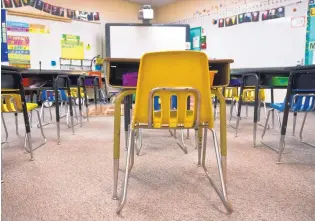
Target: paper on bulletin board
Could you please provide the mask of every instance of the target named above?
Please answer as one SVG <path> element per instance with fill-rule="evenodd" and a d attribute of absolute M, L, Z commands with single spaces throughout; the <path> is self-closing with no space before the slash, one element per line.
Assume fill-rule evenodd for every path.
<path fill-rule="evenodd" d="M 200 36 L 197 36 L 193 37 L 193 48 L 199 48 L 200 46 Z"/>
<path fill-rule="evenodd" d="M 30 24 L 29 27 L 29 32 L 32 33 L 44 34 L 48 34 L 50 32 L 48 26 L 40 24 Z"/>
<path fill-rule="evenodd" d="M 11 66 L 23 68 L 30 68 L 30 58 L 29 41 L 29 37 L 21 36 L 8 36 L 8 49 L 9 65 Z"/>
<path fill-rule="evenodd" d="M 27 23 L 21 22 L 7 21 L 7 30 L 13 32 L 29 32 L 29 24 Z"/>
<path fill-rule="evenodd" d="M 71 59 L 84 59 L 84 43 L 81 41 L 79 36 L 67 35 L 63 34 L 65 35 L 62 35 L 61 46 L 61 56 L 62 58 Z"/>

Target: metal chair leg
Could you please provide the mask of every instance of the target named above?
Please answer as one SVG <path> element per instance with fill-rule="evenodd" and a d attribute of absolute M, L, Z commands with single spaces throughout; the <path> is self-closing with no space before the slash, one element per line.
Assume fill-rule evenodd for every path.
<path fill-rule="evenodd" d="M 233 99 L 231 100 L 230 111 L 229 122 L 231 123 L 233 115 L 233 106 L 234 106 L 236 101 Z"/>
<path fill-rule="evenodd" d="M 260 142 L 265 146 L 273 150 L 278 153 L 279 153 L 279 149 L 277 149 L 277 148 L 270 145 L 264 142 L 263 143 L 263 139 L 269 126 L 268 122 L 269 122 L 270 115 L 273 114 L 274 114 L 274 110 L 272 107 L 268 112 L 266 121 L 263 132 L 261 138 Z M 281 125 L 280 112 L 277 111 L 276 114 L 278 119 L 279 127 L 281 130 Z"/>
<path fill-rule="evenodd" d="M 225 182 L 223 175 L 223 173 L 221 161 L 221 155 L 220 153 L 218 144 L 216 134 L 214 129 L 210 129 L 212 133 L 217 163 L 220 180 L 221 188 L 220 190 L 212 179 L 208 170 L 205 164 L 206 150 L 207 131 L 208 129 L 206 128 L 204 129 L 203 140 L 203 153 L 202 166 L 204 170 L 211 185 L 214 189 L 220 198 L 223 204 L 229 213 L 230 213 L 234 210 L 233 209 L 227 197 L 227 194 Z"/>
<path fill-rule="evenodd" d="M 280 131 L 281 130 L 282 124 L 281 123 L 280 112 L 277 111 L 276 113 L 278 121 L 279 127 Z"/>
<path fill-rule="evenodd" d="M 295 130 L 296 126 L 297 114 L 298 113 L 294 112 L 293 121 L 293 127 L 292 136 L 295 136 Z"/>
<path fill-rule="evenodd" d="M 127 192 L 129 177 L 130 169 L 129 171 L 131 161 L 132 149 L 134 149 L 135 131 L 133 128 L 130 132 L 130 141 L 128 145 L 128 150 L 126 160 L 125 175 L 124 182 L 122 190 L 122 195 L 119 201 L 118 207 L 116 211 L 117 214 L 121 214 L 120 213 L 124 206 L 126 202 L 127 196 Z"/>
<path fill-rule="evenodd" d="M 246 117 L 244 118 L 248 119 L 248 104 L 246 104 Z"/>
<path fill-rule="evenodd" d="M 190 138 L 189 129 L 187 129 L 186 139 L 189 139 Z"/>
<path fill-rule="evenodd" d="M 174 136 L 173 131 L 172 133 L 171 129 L 169 129 L 169 132 L 171 136 Z"/>
<path fill-rule="evenodd" d="M 41 134 L 43 139 L 43 142 L 39 144 L 39 145 L 34 148 L 32 148 L 32 152 L 33 151 L 37 149 L 45 144 L 46 144 L 47 140 L 44 133 L 43 129 L 43 125 L 42 125 L 40 117 L 40 112 L 36 109 L 35 109 L 38 119 L 39 129 L 41 130 Z M 27 136 L 25 136 L 25 150 L 29 153 L 30 153 L 30 149 L 28 148 L 26 144 L 27 138 Z"/>
<path fill-rule="evenodd" d="M 303 138 L 303 131 L 306 120 L 306 119 L 308 112 L 306 112 L 304 116 L 302 124 L 299 135 L 300 139 L 300 143 L 301 142 L 308 145 L 312 147 L 315 147 L 315 145 L 309 143 L 304 141 Z"/>
<path fill-rule="evenodd" d="M 4 128 L 5 134 L 5 138 L 4 142 L 1 142 L 1 144 L 7 143 L 8 137 L 8 132 L 5 121 L 4 120 L 3 114 L 1 111 L 2 124 Z"/>
<path fill-rule="evenodd" d="M 16 135 L 19 135 L 18 128 L 18 114 L 16 113 L 14 113 L 15 117 L 16 133 Z"/>
<path fill-rule="evenodd" d="M 52 121 L 53 116 L 52 118 L 52 116 L 51 105 L 48 105 L 49 113 L 50 117 L 48 122 L 46 124 L 45 121 L 44 113 L 45 113 L 44 107 L 44 103 L 43 102 L 40 112 L 40 116 L 43 127 L 44 126 L 49 125 Z M 38 129 L 40 127 L 39 122 L 37 125 Z M 48 102 L 49 103 L 48 99 L 47 101 L 43 101 L 45 102 Z"/>
<path fill-rule="evenodd" d="M 178 139 L 177 141 L 176 130 L 174 130 L 174 137 L 178 146 L 182 149 L 185 154 L 186 154 L 188 153 L 187 148 L 184 141 L 184 130 L 181 130 L 181 143 Z"/>
<path fill-rule="evenodd" d="M 140 129 L 139 128 L 136 132 L 136 141 L 137 155 L 139 156 L 141 150 L 143 145 L 142 140 L 142 130 Z"/>

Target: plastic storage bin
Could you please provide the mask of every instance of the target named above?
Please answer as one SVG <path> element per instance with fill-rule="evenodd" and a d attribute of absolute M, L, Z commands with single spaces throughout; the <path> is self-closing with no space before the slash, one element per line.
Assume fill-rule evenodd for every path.
<path fill-rule="evenodd" d="M 124 74 L 123 77 L 123 86 L 134 87 L 136 87 L 137 86 L 138 72 L 128 72 Z"/>
<path fill-rule="evenodd" d="M 273 85 L 271 86 L 288 86 L 288 77 L 273 77 L 272 80 L 271 84 Z"/>

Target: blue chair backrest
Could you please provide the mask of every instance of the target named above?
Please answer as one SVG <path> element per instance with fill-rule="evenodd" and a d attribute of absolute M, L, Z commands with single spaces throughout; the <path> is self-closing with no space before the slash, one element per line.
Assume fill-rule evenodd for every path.
<path fill-rule="evenodd" d="M 315 94 L 296 94 L 291 96 L 291 111 L 294 112 L 306 112 L 313 111 L 315 108 Z"/>
<path fill-rule="evenodd" d="M 55 100 L 55 95 L 54 91 L 50 90 L 42 90 L 42 92 L 40 98 L 41 101 L 45 101 L 54 102 Z M 60 101 L 68 101 L 68 98 L 66 93 L 65 90 L 59 90 L 60 95 L 59 96 Z"/>

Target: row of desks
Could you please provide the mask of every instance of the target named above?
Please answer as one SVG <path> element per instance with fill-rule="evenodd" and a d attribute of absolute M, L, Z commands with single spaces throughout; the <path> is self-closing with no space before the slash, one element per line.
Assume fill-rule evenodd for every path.
<path fill-rule="evenodd" d="M 271 95 L 272 103 L 274 99 L 273 89 L 286 87 L 273 87 L 271 84 L 272 77 L 277 76 L 288 77 L 295 72 L 307 72 L 315 70 L 315 65 L 309 66 L 282 67 L 270 68 L 258 68 L 236 69 L 230 69 L 230 65 L 234 61 L 230 59 L 215 59 L 213 60 L 209 60 L 209 70 L 216 70 L 219 72 L 215 75 L 212 88 L 212 92 L 216 95 L 220 103 L 220 113 L 226 113 L 226 104 L 224 96 L 216 89 L 228 86 L 230 82 L 230 78 L 236 78 L 241 79 L 242 85 L 240 85 L 241 91 L 246 87 L 255 88 L 256 92 L 255 106 L 254 111 L 254 125 L 257 125 L 258 99 L 258 92 L 260 88 L 266 88 L 271 89 Z M 131 99 L 130 95 L 136 93 L 136 87 L 124 87 L 122 84 L 122 77 L 124 73 L 131 72 L 137 72 L 140 65 L 140 59 L 114 58 L 106 58 L 105 61 L 107 70 L 106 71 L 108 84 L 113 87 L 120 88 L 121 92 L 117 95 L 115 107 L 114 142 L 113 152 L 114 164 L 114 183 L 113 198 L 117 198 L 117 187 L 120 152 L 120 129 L 121 119 L 120 115 L 121 107 L 121 103 L 124 99 L 125 111 L 124 115 L 125 123 L 125 133 L 127 138 L 128 126 L 130 122 Z M 227 148 L 226 125 L 226 114 L 220 114 L 220 141 L 222 160 L 224 175 L 226 178 L 226 166 Z M 309 88 L 315 87 L 314 77 L 312 76 L 305 82 L 298 82 L 300 87 Z M 287 106 L 284 116 L 282 127 L 286 128 L 289 106 Z M 238 116 L 240 116 L 242 100 L 240 98 L 238 108 Z M 254 130 L 253 137 L 254 147 L 256 144 L 256 130 Z M 286 130 L 283 128 L 282 132 Z"/>
<path fill-rule="evenodd" d="M 32 94 L 34 91 L 51 90 L 58 94 L 60 89 L 64 89 L 68 92 L 69 100 L 71 99 L 70 87 L 76 87 L 79 91 L 82 87 L 85 97 L 85 105 L 88 112 L 88 105 L 86 87 L 86 80 L 93 82 L 94 90 L 94 100 L 96 105 L 98 95 L 97 91 L 100 92 L 100 87 L 99 80 L 97 76 L 87 76 L 79 74 L 74 74 L 70 72 L 59 70 L 30 70 L 20 69 L 8 66 L 1 65 L 1 91 L 7 93 L 16 93 L 17 89 L 20 94 L 23 105 L 23 112 L 26 131 L 27 134 L 30 135 L 30 124 L 27 112 L 25 94 Z M 24 88 L 23 83 L 23 78 L 27 78 L 34 82 L 45 82 L 44 86 L 36 87 L 32 88 L 28 87 Z M 60 119 L 59 110 L 59 101 L 58 103 L 59 96 L 55 96 L 56 114 L 57 131 L 58 143 L 60 142 L 60 131 L 58 127 Z M 73 113 L 72 102 L 69 102 L 70 112 L 70 117 L 73 118 Z M 82 112 L 81 102 L 79 102 L 79 112 L 81 116 Z M 78 93 L 78 99 L 81 99 L 81 93 Z M 73 125 L 73 120 L 72 122 L 72 128 L 74 132 Z"/>

